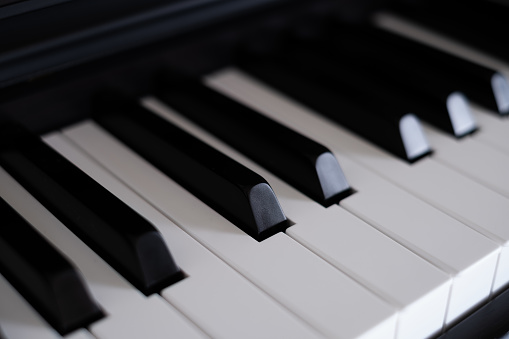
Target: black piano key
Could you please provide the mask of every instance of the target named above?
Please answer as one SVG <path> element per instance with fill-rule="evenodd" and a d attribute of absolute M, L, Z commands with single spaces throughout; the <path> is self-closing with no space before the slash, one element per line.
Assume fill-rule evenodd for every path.
<path fill-rule="evenodd" d="M 48 146 L 39 138 L 29 133 L 19 126 L 5 125 L 0 130 L 0 165 L 8 172 L 65 225 L 137 288 L 147 295 L 155 292 L 182 278 L 182 273 L 175 263 L 160 234 L 151 224 L 88 176 Z"/>
<path fill-rule="evenodd" d="M 500 93 L 503 98 L 496 98 L 497 90 L 493 85 L 494 77 L 503 77 L 498 71 L 478 64 L 394 33 L 372 27 L 364 27 L 360 29 L 350 30 L 345 33 L 352 39 L 356 39 L 363 42 L 370 54 L 377 58 L 382 54 L 383 62 L 396 67 L 401 66 L 407 68 L 420 69 L 425 68 L 426 75 L 433 76 L 439 81 L 446 81 L 453 87 L 464 93 L 474 102 L 489 109 L 502 114 L 509 114 L 509 106 L 507 102 L 507 92 Z M 339 26 L 337 30 L 343 30 L 345 26 Z M 434 83 L 429 87 L 433 88 Z M 340 42 L 343 37 L 339 37 Z"/>
<path fill-rule="evenodd" d="M 393 101 L 382 95 L 370 96 L 370 94 L 380 92 L 386 88 L 373 82 L 363 83 L 362 88 L 350 84 L 341 77 L 334 77 L 330 71 L 316 71 L 321 68 L 321 63 L 308 63 L 302 59 L 296 62 L 290 57 L 280 57 L 286 52 L 267 50 L 263 47 L 250 48 L 246 47 L 238 53 L 236 61 L 239 67 L 280 91 L 292 97 L 313 109 L 319 113 L 324 115 L 404 160 L 411 162 L 415 161 L 429 154 L 431 150 L 421 131 L 419 121 L 409 109 L 398 101 Z"/>
<path fill-rule="evenodd" d="M 260 241 L 288 227 L 288 222 L 272 189 L 262 177 L 165 120 L 145 109 L 135 101 L 113 93 L 104 93 L 97 96 L 94 120 L 120 140 L 164 173 L 177 182 L 249 235 Z"/>
<path fill-rule="evenodd" d="M 298 70 L 322 74 L 335 83 L 343 82 L 347 86 L 354 87 L 370 96 L 400 103 L 423 119 L 455 137 L 461 137 L 473 132 L 477 128 L 470 111 L 466 98 L 458 89 L 458 84 L 445 74 L 434 68 L 432 64 L 407 57 L 398 55 L 397 51 L 392 52 L 388 45 L 380 42 L 380 38 L 369 39 L 368 29 L 363 26 L 357 26 L 349 27 L 346 26 L 334 29 L 330 37 L 311 40 L 298 39 L 289 43 L 283 52 L 279 52 L 278 56 L 282 62 L 293 64 Z"/>
<path fill-rule="evenodd" d="M 509 60 L 509 48 L 506 35 L 509 30 L 507 19 L 509 15 L 509 8 L 506 4 L 502 4 L 495 1 L 456 0 L 436 1 L 423 1 L 410 3 L 398 2 L 387 8 L 394 14 L 428 28 L 442 35 L 452 38 L 477 49 L 493 55 L 503 60 Z"/>
<path fill-rule="evenodd" d="M 179 112 L 267 168 L 287 182 L 324 206 L 328 206 L 351 194 L 351 189 L 335 157 L 327 148 L 276 122 L 202 84 L 198 80 L 170 73 L 162 79 L 158 97 Z"/>
<path fill-rule="evenodd" d="M 44 239 L 39 233 L 8 204 L 0 197 L 0 214 L 2 218 L 0 229 L 0 273 L 6 277 L 9 281 L 24 297 L 60 334 L 64 335 L 81 327 L 85 327 L 102 317 L 102 313 L 99 307 L 89 293 L 80 274 L 64 256 Z"/>

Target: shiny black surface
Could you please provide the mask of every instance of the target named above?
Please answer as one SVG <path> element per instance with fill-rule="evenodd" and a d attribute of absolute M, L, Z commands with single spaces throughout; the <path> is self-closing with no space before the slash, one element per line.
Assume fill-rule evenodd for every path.
<path fill-rule="evenodd" d="M 429 148 L 423 150 L 417 155 L 410 154 L 405 146 L 400 125 L 403 118 L 412 112 L 409 107 L 378 94 L 377 87 L 381 88 L 381 84 L 372 83 L 364 83 L 360 84 L 350 81 L 349 75 L 343 76 L 339 67 L 328 68 L 326 63 L 318 59 L 314 60 L 308 60 L 297 55 L 293 55 L 291 47 L 288 51 L 285 47 L 268 48 L 249 45 L 239 52 L 236 63 L 240 68 L 278 90 L 286 94 L 319 113 L 347 128 L 378 146 L 406 161 L 412 162 L 430 153 Z"/>
<path fill-rule="evenodd" d="M 171 123 L 145 109 L 134 101 L 111 92 L 104 92 L 97 97 L 93 117 L 96 122 L 164 173 L 177 182 L 234 224 L 257 240 L 262 240 L 288 227 L 288 221 L 281 208 L 273 191 L 264 178 Z"/>
<path fill-rule="evenodd" d="M 144 293 L 151 294 L 182 278 L 182 274 L 174 261 L 159 232 L 146 220 L 59 154 L 37 137 L 14 125 L 0 126 L 0 165 L 19 182 L 54 215 L 74 233 L 99 254 L 129 281 Z"/>
<path fill-rule="evenodd" d="M 102 317 L 102 313 L 96 302 L 91 296 L 80 274 L 65 257 L 46 240 L 6 202 L 0 198 L 0 213 L 1 217 L 0 238 L 0 273 L 6 277 L 9 281 L 53 327 L 63 335 L 79 328 L 87 326 Z"/>
<path fill-rule="evenodd" d="M 244 154 L 250 157 L 316 201 L 325 206 L 338 203 L 340 199 L 345 197 L 352 192 L 342 171 L 333 154 L 324 146 L 282 125 L 202 84 L 200 80 L 169 73 L 161 81 L 161 87 L 158 91 L 158 97 L 175 110 L 217 136 Z"/>

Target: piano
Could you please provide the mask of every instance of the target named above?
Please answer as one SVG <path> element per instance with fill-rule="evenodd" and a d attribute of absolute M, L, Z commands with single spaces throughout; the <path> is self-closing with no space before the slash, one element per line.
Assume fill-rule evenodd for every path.
<path fill-rule="evenodd" d="M 0 339 L 37 338 L 95 339 L 128 338 L 509 338 L 509 190 L 508 169 L 509 55 L 505 42 L 509 4 L 491 1 L 208 0 L 90 1 L 70 0 L 0 0 L 0 314 Z"/>

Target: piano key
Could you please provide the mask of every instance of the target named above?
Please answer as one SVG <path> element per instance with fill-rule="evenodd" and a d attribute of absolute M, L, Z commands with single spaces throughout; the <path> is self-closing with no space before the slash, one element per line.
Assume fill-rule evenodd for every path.
<path fill-rule="evenodd" d="M 374 148 L 370 146 L 369 148 L 371 153 L 375 154 L 380 154 L 380 160 L 383 161 L 387 162 L 387 160 L 392 164 L 394 164 L 394 166 L 399 166 L 402 168 L 407 166 L 400 165 L 401 163 L 397 161 L 395 161 L 390 157 L 381 156 L 382 153 Z M 357 138 L 353 138 L 345 137 L 344 139 L 351 143 L 352 148 L 355 148 L 352 146 L 355 146 L 362 144 L 364 149 L 368 150 L 368 147 L 366 143 Z M 323 136 L 319 138 L 315 137 L 318 139 L 322 139 L 324 143 L 327 143 L 326 138 Z M 357 153 L 358 154 L 363 154 L 358 152 L 361 150 L 361 149 L 359 145 Z M 354 154 L 352 150 L 350 148 L 349 152 L 353 155 Z M 324 125 L 325 124 L 320 124 L 321 129 Z M 335 129 L 342 131 L 342 129 L 338 128 Z M 495 195 L 494 198 L 496 200 L 498 199 Z M 423 163 L 425 162 L 429 162 L 429 161 L 422 161 Z M 250 90 L 254 90 L 251 87 Z M 346 149 L 345 147 L 345 151 L 349 151 Z M 367 156 L 365 160 L 368 160 Z M 432 164 L 433 162 L 434 161 L 430 161 Z M 316 133 L 317 135 L 320 133 Z M 333 140 L 335 139 L 331 139 L 329 140 Z M 414 166 L 412 167 L 416 167 L 418 166 Z M 486 193 L 490 195 L 492 194 Z M 323 134 L 323 131 L 319 131 L 322 132 Z M 239 84 L 234 84 L 237 85 Z M 309 130 L 308 133 L 309 135 Z"/>
<path fill-rule="evenodd" d="M 136 191 L 183 229 L 247 278 L 306 322 L 326 336 L 354 338 L 394 338 L 396 314 L 394 309 L 346 276 L 313 254 L 284 234 L 278 233 L 259 243 L 223 218 L 189 193 L 144 161 L 138 156 L 106 134 L 94 124 L 88 122 L 65 130 L 64 134 L 74 141 L 83 149 Z M 114 162 L 108 154 L 116 154 Z M 167 199 L 173 195 L 179 199 Z M 145 175 L 140 178 L 140 172 Z"/>
<path fill-rule="evenodd" d="M 297 338 L 319 338 L 319 334 L 314 332 L 267 296 L 254 287 L 215 256 L 122 183 L 112 174 L 95 162 L 68 139 L 59 133 L 54 133 L 44 137 L 44 141 L 101 184 L 157 227 L 187 276 L 184 280 L 163 290 L 160 294 L 208 334 L 212 337 L 225 338 L 278 338 L 282 337 Z"/>
<path fill-rule="evenodd" d="M 422 163 L 417 167 L 409 171 L 405 168 L 402 172 L 389 172 L 389 166 L 383 169 L 383 175 L 396 182 L 395 176 L 401 177 L 397 180 L 403 187 L 469 226 L 503 246 L 499 266 L 493 288 L 495 292 L 507 284 L 508 275 L 502 266 L 506 264 L 508 239 L 507 230 L 505 226 L 506 215 L 509 211 L 507 207 L 507 199 L 458 173 L 436 162 L 430 160 Z"/>
<path fill-rule="evenodd" d="M 88 330 L 82 329 L 81 330 L 75 331 L 65 336 L 65 339 L 96 339 L 96 337 L 91 334 Z"/>
<path fill-rule="evenodd" d="M 303 102 L 330 118 L 344 125 L 351 130 L 399 157 L 410 162 L 429 154 L 431 150 L 421 129 L 419 121 L 407 108 L 389 100 L 380 97 L 375 100 L 369 100 L 366 96 L 365 91 L 337 82 L 331 81 L 325 76 L 310 72 L 304 74 L 300 68 L 293 67 L 286 62 L 279 62 L 260 53 L 245 51 L 237 59 L 237 63 L 245 70 L 289 95 L 298 98 Z"/>
<path fill-rule="evenodd" d="M 112 315 L 108 318 L 94 325 L 90 330 L 100 339 L 131 338 L 141 338 L 145 337 L 157 339 L 174 338 L 209 338 L 200 331 L 200 329 L 186 319 L 174 309 L 169 307 L 167 302 L 163 301 L 161 297 L 155 294 L 146 299 L 142 304 L 131 304 L 127 305 L 133 310 L 124 312 L 121 314 Z"/>
<path fill-rule="evenodd" d="M 473 107 L 473 113 L 479 124 L 481 132 L 474 135 L 473 138 L 478 141 L 485 143 L 496 149 L 509 154 L 509 124 L 507 123 L 507 119 L 503 119 L 497 116 L 491 114 L 485 110 L 479 107 Z"/>
<path fill-rule="evenodd" d="M 106 316 L 100 321 L 93 323 L 88 329 L 99 339 L 130 338 L 140 338 L 140 333 L 144 333 L 152 338 L 162 339 L 171 336 L 186 338 L 204 338 L 203 333 L 166 302 L 158 295 L 152 295 L 148 298 L 130 284 L 100 257 L 86 245 L 53 215 L 47 210 L 2 168 L 0 168 L 0 195 L 45 237 L 50 242 L 64 253 L 76 266 L 82 273 L 92 294 L 98 302 Z"/>
<path fill-rule="evenodd" d="M 341 168 L 328 149 L 317 143 L 300 135 L 277 123 L 201 84 L 198 79 L 180 76 L 171 73 L 166 75 L 158 95 L 161 100 L 176 109 L 181 113 L 253 159 L 316 201 L 325 206 L 336 203 L 342 198 L 350 194 L 351 190 Z"/>
<path fill-rule="evenodd" d="M 278 194 L 279 200 L 291 220 L 297 223 L 286 230 L 288 234 L 332 264 L 346 273 L 399 309 L 399 316 L 397 334 L 397 338 L 416 337 L 426 337 L 441 329 L 444 322 L 447 303 L 449 298 L 450 280 L 446 274 L 340 208 L 332 206 L 326 209 L 307 198 L 271 174 L 174 111 L 156 99 L 151 97 L 143 99 L 144 105 L 181 128 L 267 178 Z M 492 261 L 491 276 L 493 274 L 496 257 Z M 485 289 L 489 294 L 490 279 Z M 363 194 L 357 191 L 354 195 Z M 465 251 L 472 252 L 470 247 Z"/>
<path fill-rule="evenodd" d="M 409 51 L 416 58 L 420 57 L 425 62 L 431 62 L 433 66 L 441 72 L 450 73 L 449 80 L 454 82 L 459 90 L 463 92 L 473 101 L 480 105 L 503 115 L 509 113 L 509 86 L 506 77 L 495 69 L 483 66 L 465 59 L 418 42 L 394 33 L 385 30 L 377 29 L 377 33 L 390 37 L 391 41 L 398 45 L 398 50 L 406 55 Z"/>
<path fill-rule="evenodd" d="M 0 154 L 0 164 L 73 231 L 112 265 L 143 292 L 149 294 L 180 279 L 181 274 L 170 253 L 161 240 L 160 235 L 150 224 L 70 163 L 47 146 L 38 138 L 19 128 L 6 126 L 3 130 Z"/>
<path fill-rule="evenodd" d="M 450 309 L 451 314 L 460 312 L 471 307 L 488 296 L 490 290 L 496 258 L 493 254 L 496 250 L 496 246 L 480 235 L 451 218 L 433 209 L 397 188 L 387 183 L 383 185 L 377 182 L 362 169 L 358 165 L 352 168 L 353 163 L 346 158 L 341 157 L 341 163 L 347 164 L 352 169 L 348 172 L 356 181 L 356 188 L 359 192 L 353 195 L 360 199 L 365 196 L 375 201 L 377 206 L 389 216 L 391 220 L 384 219 L 379 217 L 373 219 L 372 202 L 365 204 L 354 204 L 361 206 L 362 216 L 369 216 L 368 220 L 376 225 L 384 232 L 393 237 L 410 248 L 414 251 L 455 277 L 453 289 L 454 295 Z M 228 85 L 226 79 L 222 84 L 220 78 L 216 81 L 212 78 L 208 78 L 208 83 L 220 89 L 228 90 Z M 467 288 L 469 282 L 480 273 L 489 280 L 476 281 L 484 287 L 472 286 L 472 289 Z M 456 247 L 458 256 L 451 256 L 450 246 Z M 245 93 L 253 93 L 259 98 L 264 99 L 256 94 L 255 89 L 250 87 Z M 450 243 L 437 243 L 436 238 L 448 239 Z M 402 210 L 410 210 L 415 211 L 415 215 L 403 213 L 398 213 Z M 232 82 L 230 88 L 239 89 L 241 84 Z M 485 260 L 481 273 L 477 271 L 481 260 Z M 344 207 L 351 208 L 349 201 L 353 199 L 346 198 Z M 423 237 L 422 230 L 429 234 L 435 234 L 435 236 Z M 284 207 L 284 199 L 278 189 L 278 195 Z M 470 239 L 474 243 L 468 244 L 462 239 Z M 480 251 L 473 255 L 472 247 L 476 248 Z M 287 208 L 290 219 L 294 218 Z M 384 187 L 374 191 L 373 187 Z M 393 198 L 380 198 L 380 195 Z M 358 213 L 359 207 L 353 211 Z M 374 184 L 370 187 L 369 181 Z"/>
<path fill-rule="evenodd" d="M 486 51 L 508 61 L 509 51 L 505 45 L 505 35 L 508 27 L 505 23 L 505 19 L 509 13 L 509 10 L 506 5 L 494 2 L 462 1 L 448 1 L 446 2 L 441 2 L 438 8 L 428 3 L 410 6 L 407 4 L 399 4 L 390 8 L 390 10 L 413 20 L 438 32 L 443 35 L 447 35 L 474 47 L 478 49 Z"/>
<path fill-rule="evenodd" d="M 393 32 L 371 26 L 361 26 L 347 29 L 343 24 L 335 28 L 333 36 L 328 39 L 342 44 L 344 53 L 346 47 L 356 47 L 354 54 L 367 53 L 377 65 L 388 65 L 392 67 L 401 68 L 410 73 L 417 73 L 419 77 L 423 77 L 431 80 L 430 82 L 406 81 L 405 86 L 415 86 L 424 90 L 433 90 L 436 85 L 445 82 L 451 87 L 466 94 L 468 98 L 485 107 L 501 114 L 509 114 L 509 87 L 505 78 L 501 73 L 494 69 L 486 67 L 440 50 Z M 383 72 L 387 71 L 391 77 L 391 69 L 379 66 L 376 68 Z M 345 52 L 349 54 L 349 48 Z"/>
<path fill-rule="evenodd" d="M 446 324 L 450 324 L 486 300 L 490 295 L 497 268 L 501 248 L 485 237 L 408 193 L 383 181 L 351 161 L 342 158 L 342 162 L 352 169 L 349 173 L 355 173 L 355 181 L 360 189 L 365 193 L 344 201 L 342 206 L 432 263 L 453 277 L 453 284 L 447 311 Z M 450 248 L 454 248 L 453 254 Z"/>
<path fill-rule="evenodd" d="M 59 333 L 66 334 L 79 328 L 86 326 L 102 317 L 100 309 L 89 293 L 79 273 L 61 253 L 44 240 L 42 236 L 2 199 L 0 197 L 0 211 L 4 225 L 0 229 L 0 271 L 16 287 Z"/>
<path fill-rule="evenodd" d="M 506 78 L 509 74 L 509 64 L 497 59 L 483 51 L 473 49 L 454 40 L 446 38 L 425 28 L 403 18 L 384 12 L 376 15 L 374 20 L 376 25 L 384 29 L 431 46 L 436 48 L 469 60 L 473 62 L 478 63 L 499 71 L 501 75 L 493 84 L 494 92 L 499 93 L 497 96 L 503 106 L 509 102 L 505 93 L 508 91 L 509 86 Z M 507 139 L 506 120 L 493 115 L 493 111 L 473 105 L 472 112 L 482 132 L 475 134 L 474 139 L 487 143 L 496 148 L 508 152 Z"/>
<path fill-rule="evenodd" d="M 507 306 L 509 299 L 509 291 L 505 290 L 489 303 L 480 308 L 442 335 L 436 339 L 451 339 L 474 338 L 497 338 L 502 339 L 508 337 L 509 324 L 507 320 Z"/>
<path fill-rule="evenodd" d="M 330 36 L 316 39 L 296 39 L 276 55 L 286 64 L 292 64 L 294 69 L 307 70 L 308 74 L 319 74 L 326 77 L 334 84 L 353 87 L 374 101 L 381 102 L 387 101 L 400 103 L 400 106 L 410 110 L 422 119 L 455 136 L 461 137 L 474 131 L 476 127 L 467 100 L 461 89 L 469 89 L 464 75 L 460 81 L 454 81 L 455 75 L 437 67 L 430 57 L 423 59 L 414 55 L 409 55 L 392 48 L 390 43 L 365 26 L 339 26 L 335 25 L 328 29 Z M 473 92 L 482 93 L 477 86 Z M 487 87 L 488 95 L 491 95 L 491 88 Z"/>
<path fill-rule="evenodd" d="M 152 114 L 135 102 L 121 96 L 106 92 L 97 102 L 97 109 L 94 118 L 100 125 L 121 140 L 162 171 L 185 187 L 222 215 L 254 238 L 261 240 L 286 228 L 287 220 L 272 190 L 263 178 L 167 122 Z"/>
<path fill-rule="evenodd" d="M 493 148 L 479 141 L 475 138 L 467 138 L 460 140 L 452 139 L 429 126 L 424 127 L 431 144 L 434 146 L 435 152 L 432 158 L 462 173 L 489 188 L 509 198 L 509 183 L 506 178 L 506 174 L 509 170 L 509 156 L 503 152 Z M 480 131 L 479 135 L 486 132 Z"/>
<path fill-rule="evenodd" d="M 288 185 L 283 183 L 280 179 L 276 178 L 273 174 L 226 145 L 200 127 L 186 119 L 185 117 L 166 105 L 161 101 L 154 97 L 146 97 L 141 99 L 142 105 L 159 116 L 200 139 L 231 158 L 258 173 L 263 173 L 263 177 L 269 177 L 272 185 L 277 185 L 278 199 L 287 214 L 292 216 L 290 219 L 292 223 L 298 223 L 309 218 L 317 217 L 325 211 L 324 207 L 296 190 Z"/>
<path fill-rule="evenodd" d="M 282 97 L 275 92 L 266 88 L 260 83 L 238 71 L 230 70 L 210 76 L 207 80 L 208 83 L 225 92 L 246 104 L 281 122 L 293 127 L 300 132 L 323 142 L 329 145 L 339 159 L 340 163 L 344 162 L 345 166 L 349 165 L 345 161 L 346 157 L 339 157 L 339 153 L 346 155 L 351 158 L 364 167 L 368 168 L 372 171 L 380 173 L 397 185 L 396 174 L 392 178 L 385 173 L 391 171 L 387 170 L 382 172 L 374 164 L 370 164 L 370 161 L 379 161 L 375 164 L 387 168 L 389 162 L 396 168 L 399 164 L 401 168 L 407 166 L 395 159 L 369 145 L 365 142 L 351 135 L 339 127 L 334 125 L 294 102 L 288 98 Z M 480 223 L 484 228 L 476 225 L 468 225 L 486 235 L 500 245 L 506 245 L 504 241 L 500 239 L 504 232 L 502 224 L 494 224 L 498 218 L 491 218 L 488 214 L 483 214 L 484 223 Z M 394 234 L 394 230 L 390 230 L 392 226 L 394 229 L 401 228 L 398 232 L 412 230 L 405 226 L 413 224 L 421 219 L 410 217 L 406 223 L 403 218 L 398 221 L 398 216 L 409 216 L 405 213 L 391 213 L 385 212 L 383 207 L 381 207 L 379 217 L 391 217 L 392 220 L 381 220 L 381 225 Z M 376 218 L 372 218 L 369 213 L 377 212 L 373 205 L 378 206 L 383 206 L 391 200 L 384 198 L 383 190 L 378 190 L 379 194 L 383 193 L 381 197 L 368 204 L 367 207 L 362 204 L 357 204 L 357 212 L 376 227 Z M 449 222 L 450 226 L 447 227 L 447 232 L 451 232 L 452 237 L 462 248 L 462 240 L 464 236 L 470 237 L 474 242 L 476 237 L 479 238 L 476 231 L 471 231 L 466 227 L 457 222 Z M 493 290 L 497 290 L 507 282 L 505 258 L 507 254 L 507 247 L 503 246 L 499 263 L 498 261 L 496 280 Z M 434 237 L 426 239 L 416 233 L 410 243 L 417 241 L 417 248 L 421 247 L 420 254 L 435 248 L 436 251 L 437 244 Z M 350 181 L 355 182 L 354 186 L 361 192 L 365 191 L 370 192 L 369 185 L 364 186 L 363 182 L 370 177 L 363 175 L 362 180 L 356 179 L 360 171 L 358 166 L 351 171 L 345 170 L 346 175 L 351 177 Z M 479 191 L 501 204 L 506 204 L 505 199 L 468 180 L 464 177 L 463 181 L 473 190 Z M 477 269 L 475 262 L 491 255 L 493 260 L 494 250 L 492 242 L 490 246 L 487 243 L 482 251 L 474 257 L 474 261 L 469 262 L 472 268 Z M 445 218 L 441 213 L 427 211 L 430 215 L 422 220 L 428 220 L 430 226 L 426 226 L 425 231 L 430 227 L 440 229 L 445 222 L 436 222 L 437 218 Z M 451 258 L 453 261 L 446 264 L 463 270 L 466 266 L 462 258 L 466 258 L 471 250 L 469 247 L 463 249 L 464 253 L 461 257 Z M 421 211 L 426 204 L 418 204 L 416 198 L 412 199 L 409 194 L 410 199 L 401 199 L 402 202 L 414 200 L 413 205 L 411 204 L 406 207 L 404 203 L 401 208 L 396 205 L 396 209 Z M 443 187 L 450 187 L 448 180 L 454 180 L 452 171 L 444 167 L 443 175 L 451 176 L 451 179 L 442 180 L 439 177 L 438 180 Z M 352 202 L 358 199 L 371 197 L 368 195 L 355 194 L 343 201 L 342 205 L 348 206 L 348 201 Z M 500 215 L 506 213 L 507 209 L 504 210 L 503 206 L 499 206 L 495 208 L 488 206 L 482 206 L 482 208 L 491 208 L 494 213 Z M 433 163 L 432 159 L 423 159 L 410 166 L 409 173 L 422 164 L 422 162 Z M 431 252 L 439 258 L 445 254 L 447 259 L 447 254 L 450 250 L 449 246 L 444 246 L 439 256 L 440 252 Z M 469 206 L 470 209 L 474 209 L 477 214 L 486 213 L 481 211 L 479 206 Z M 463 214 L 472 218 L 477 216 L 471 212 L 468 211 Z M 465 217 L 460 214 L 453 214 L 454 217 L 459 217 L 462 222 Z M 464 188 L 459 185 L 451 190 L 453 193 L 455 188 L 461 192 Z M 476 204 L 485 205 L 490 203 L 476 200 Z M 422 176 L 414 180 L 423 180 L 427 174 L 418 174 Z M 497 229 L 498 236 L 494 236 L 490 230 Z M 474 197 L 466 199 L 470 202 L 476 198 L 475 193 L 472 193 Z M 437 206 L 445 212 L 451 214 L 449 210 Z M 450 194 L 445 189 L 441 193 L 445 195 Z M 415 231 L 419 231 L 420 227 L 417 223 Z M 462 229 L 463 235 L 455 233 Z M 443 264 L 438 263 L 438 267 L 443 267 Z M 491 286 L 488 282 L 488 291 Z M 481 242 L 479 249 L 483 247 Z M 358 209 L 364 206 L 363 210 Z M 458 172 L 457 176 L 462 176 Z M 428 253 L 426 258 L 430 257 Z M 455 249 L 457 245 L 453 245 Z M 458 235 L 456 238 L 454 234 Z M 362 187 L 362 189 L 356 187 Z"/>
<path fill-rule="evenodd" d="M 0 295 L 2 295 L 2 303 L 0 303 L 0 338 L 5 339 L 24 339 L 28 338 L 53 339 L 62 339 L 63 337 L 51 326 L 42 318 L 38 312 L 34 310 L 31 306 L 1 274 L 0 276 Z M 82 329 L 70 333 L 63 338 L 68 339 L 93 339 L 93 337 L 86 329 Z"/>
<path fill-rule="evenodd" d="M 311 250 L 367 287 L 397 308 L 399 313 L 396 338 L 421 338 L 428 337 L 440 331 L 444 323 L 451 289 L 451 278 L 442 271 L 353 215 L 338 207 L 332 205 L 322 216 L 306 223 L 298 223 L 287 230 L 289 235 Z"/>
<path fill-rule="evenodd" d="M 497 77 L 497 80 L 492 85 L 497 92 L 506 93 L 508 85 L 506 77 L 509 76 L 509 66 L 508 62 L 496 57 L 488 52 L 474 47 L 449 37 L 441 35 L 439 33 L 408 19 L 390 12 L 377 12 L 373 17 L 373 21 L 376 26 L 431 46 L 478 64 L 497 70 L 503 74 L 504 78 Z M 499 96 L 506 106 L 507 99 L 504 94 Z"/>
<path fill-rule="evenodd" d="M 435 32 L 431 31 L 408 20 L 390 13 L 383 12 L 376 15 L 374 21 L 377 26 L 395 33 L 434 47 L 444 51 L 497 70 L 506 77 L 498 77 L 497 81 L 493 81 L 493 85 L 494 91 L 499 93 L 497 96 L 504 106 L 508 101 L 505 94 L 509 86 L 506 78 L 509 74 L 509 64 L 494 57 L 488 54 L 484 51 L 476 50 L 455 40 L 441 36 Z M 507 137 L 506 120 L 493 115 L 493 111 L 474 105 L 472 105 L 472 112 L 482 132 L 474 134 L 474 139 L 481 141 L 505 152 L 509 151 L 507 144 Z"/>

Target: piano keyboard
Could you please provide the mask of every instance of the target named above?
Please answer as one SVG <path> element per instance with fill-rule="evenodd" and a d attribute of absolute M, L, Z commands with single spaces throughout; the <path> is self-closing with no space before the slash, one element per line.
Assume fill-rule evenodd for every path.
<path fill-rule="evenodd" d="M 458 138 L 432 121 L 419 121 L 412 115 L 409 130 L 424 137 L 403 139 L 398 152 L 375 143 L 337 123 L 333 112 L 325 114 L 312 105 L 321 103 L 312 96 L 291 96 L 289 92 L 299 90 L 298 80 L 304 79 L 328 89 L 332 76 L 314 77 L 303 71 L 293 84 L 272 76 L 240 63 L 204 76 L 199 83 L 269 119 L 281 131 L 295 131 L 284 137 L 310 146 L 314 141 L 337 159 L 337 164 L 329 159 L 319 173 L 315 191 L 332 189 L 321 185 L 323 176 L 348 183 L 333 184 L 345 191 L 332 204 L 277 172 L 277 166 L 300 173 L 305 165 L 289 160 L 262 165 L 236 145 L 242 137 L 228 141 L 181 111 L 194 108 L 185 101 L 179 111 L 164 95 L 164 84 L 153 95 L 126 101 L 144 115 L 153 117 L 157 124 L 132 127 L 128 113 L 109 105 L 113 116 L 91 114 L 91 118 L 41 136 L 43 143 L 80 169 L 154 227 L 180 270 L 178 281 L 168 281 L 155 293 L 141 287 L 99 251 L 91 248 L 81 235 L 69 229 L 58 213 L 51 211 L 45 198 L 36 198 L 32 187 L 17 177 L 16 168 L 7 165 L 17 151 L 7 142 L 0 142 L 0 196 L 74 266 L 93 300 L 98 305 L 103 315 L 68 331 L 52 327 L 40 305 L 32 305 L 12 276 L 30 280 L 23 265 L 37 271 L 31 262 L 22 262 L 14 274 L 0 264 L 0 339 L 51 338 L 84 339 L 142 338 L 436 338 L 501 337 L 509 330 L 503 314 L 474 334 L 466 332 L 468 316 L 490 301 L 503 303 L 509 281 L 509 184 L 505 176 L 509 169 L 508 122 L 502 116 L 509 94 L 509 87 L 503 79 L 495 85 L 501 112 L 495 113 L 474 103 L 465 108 L 476 123 L 477 131 Z M 500 61 L 441 36 L 388 12 L 375 15 L 375 25 L 446 50 L 509 76 L 509 67 Z M 250 186 L 245 203 L 240 195 L 230 201 L 253 209 L 246 222 L 274 229 L 262 238 L 231 211 L 205 196 L 227 196 L 215 182 L 221 182 L 226 193 L 249 186 L 250 171 L 267 181 L 269 190 L 258 199 Z M 212 165 L 203 165 L 206 149 L 193 155 L 181 140 L 209 145 L 237 163 L 239 172 L 228 175 L 226 160 L 218 156 Z M 312 156 L 276 139 L 267 141 L 266 154 L 289 148 L 295 157 Z M 405 126 L 393 124 L 394 116 L 383 117 L 388 130 L 380 131 L 380 138 L 392 138 L 394 133 L 405 134 Z M 156 134 L 168 125 L 186 137 L 175 142 Z M 166 168 L 181 165 L 187 155 L 191 166 L 169 175 Z M 184 182 L 198 173 L 203 174 L 196 189 Z M 363 114 L 363 97 L 358 101 L 344 101 Z M 55 295 L 73 298 L 84 297 L 68 291 L 54 291 Z M 122 129 L 132 131 L 133 145 L 122 139 Z M 49 178 L 44 187 L 57 190 L 57 180 Z M 264 128 L 252 132 L 263 143 Z M 116 236 L 125 237 L 121 226 L 112 231 Z M 104 211 L 112 220 L 116 216 L 104 205 Z M 64 211 L 72 203 L 61 198 Z M 407 111 L 396 118 L 407 121 Z M 418 144 L 413 152 L 400 152 Z M 164 148 L 174 153 L 160 154 Z M 51 167 L 58 173 L 59 163 Z"/>

